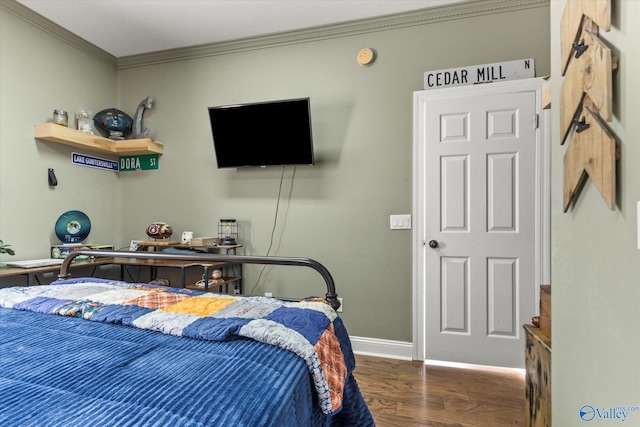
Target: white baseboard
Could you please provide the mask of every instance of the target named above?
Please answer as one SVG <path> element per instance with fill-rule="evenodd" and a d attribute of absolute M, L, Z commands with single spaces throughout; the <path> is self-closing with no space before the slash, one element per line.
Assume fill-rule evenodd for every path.
<path fill-rule="evenodd" d="M 353 350 L 356 354 L 403 360 L 412 360 L 412 352 L 413 346 L 411 342 L 406 342 L 373 338 L 352 336 L 350 338 Z"/>
<path fill-rule="evenodd" d="M 400 360 L 412 360 L 413 343 L 407 342 L 364 337 L 350 336 L 352 347 L 355 354 L 386 358 Z M 427 365 L 444 366 L 454 368 L 485 370 L 497 372 L 517 372 L 524 375 L 525 371 L 524 369 L 468 364 L 452 362 L 431 360 L 426 360 L 423 362 Z"/>

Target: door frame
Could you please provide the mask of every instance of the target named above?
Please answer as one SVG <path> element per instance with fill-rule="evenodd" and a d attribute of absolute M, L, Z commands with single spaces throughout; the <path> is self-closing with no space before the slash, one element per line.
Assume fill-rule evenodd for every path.
<path fill-rule="evenodd" d="M 535 272 L 535 298 L 536 316 L 539 312 L 540 284 L 550 284 L 550 195 L 551 189 L 550 158 L 551 127 L 549 109 L 542 110 L 541 103 L 543 77 L 504 82 L 414 92 L 413 127 L 413 216 L 414 227 L 412 235 L 413 257 L 413 332 L 412 355 L 413 360 L 424 360 L 426 352 L 426 338 L 425 311 L 427 307 L 425 278 L 426 274 L 425 265 L 426 245 L 424 220 L 427 207 L 424 200 L 425 166 L 423 160 L 425 153 L 425 146 L 419 143 L 418 121 L 416 103 L 417 93 L 424 93 L 435 98 L 449 98 L 532 91 L 536 93 L 536 105 L 537 123 L 535 161 Z"/>

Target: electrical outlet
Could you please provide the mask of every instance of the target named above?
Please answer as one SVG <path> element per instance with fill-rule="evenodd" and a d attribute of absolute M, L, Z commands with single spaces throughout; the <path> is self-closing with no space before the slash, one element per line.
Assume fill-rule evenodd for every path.
<path fill-rule="evenodd" d="M 343 302 L 343 298 L 339 297 L 337 298 L 340 303 L 340 306 L 337 311 L 338 313 L 342 313 L 343 311 L 344 304 Z"/>
<path fill-rule="evenodd" d="M 271 297 L 269 298 L 273 297 L 273 294 L 270 292 L 265 292 L 264 296 L 267 297 Z"/>

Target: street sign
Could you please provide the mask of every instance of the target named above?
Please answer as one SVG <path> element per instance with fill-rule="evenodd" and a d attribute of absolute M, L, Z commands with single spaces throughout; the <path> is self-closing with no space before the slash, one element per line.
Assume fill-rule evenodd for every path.
<path fill-rule="evenodd" d="M 114 161 L 110 160 L 103 159 L 73 152 L 72 155 L 72 163 L 75 164 L 107 170 L 114 171 L 118 171 L 118 163 Z"/>
<path fill-rule="evenodd" d="M 150 155 L 127 156 L 123 156 L 119 158 L 119 170 L 122 171 L 149 170 L 158 169 L 159 158 L 159 154 L 148 154 Z"/>
<path fill-rule="evenodd" d="M 534 58 L 496 63 L 478 65 L 449 69 L 433 71 L 424 72 L 424 89 L 433 89 L 477 84 L 511 80 L 531 78 L 535 77 Z"/>

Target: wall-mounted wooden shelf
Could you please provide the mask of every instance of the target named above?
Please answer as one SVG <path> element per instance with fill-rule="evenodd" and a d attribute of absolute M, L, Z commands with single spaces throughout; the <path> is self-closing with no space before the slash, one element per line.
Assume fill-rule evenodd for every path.
<path fill-rule="evenodd" d="M 59 143 L 81 149 L 102 153 L 120 155 L 159 154 L 163 154 L 163 144 L 148 138 L 124 140 L 122 141 L 116 141 L 96 135 L 80 131 L 63 126 L 51 123 L 45 123 L 36 126 L 35 131 L 35 138 L 47 141 Z"/>

